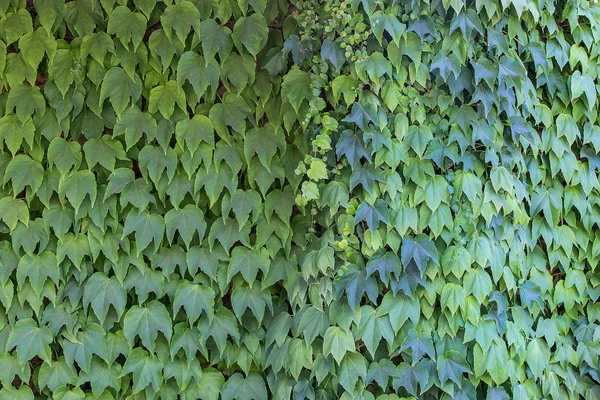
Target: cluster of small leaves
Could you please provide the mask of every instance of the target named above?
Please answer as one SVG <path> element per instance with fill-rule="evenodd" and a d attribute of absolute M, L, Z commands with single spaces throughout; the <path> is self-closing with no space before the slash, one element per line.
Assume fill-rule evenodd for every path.
<path fill-rule="evenodd" d="M 600 7 L 587 1 L 473 0 L 217 0 L 99 0 L 14 0 L 0 4 L 0 293 L 0 398 L 261 400 L 266 399 L 600 399 L 600 277 L 596 270 L 600 257 L 600 121 L 597 110 L 600 45 Z"/>

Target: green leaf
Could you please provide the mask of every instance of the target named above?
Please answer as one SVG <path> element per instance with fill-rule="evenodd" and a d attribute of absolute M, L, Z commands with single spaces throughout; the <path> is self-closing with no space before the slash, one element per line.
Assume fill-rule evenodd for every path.
<path fill-rule="evenodd" d="M 132 389 L 134 394 L 140 392 L 150 385 L 157 392 L 163 382 L 163 365 L 157 357 L 140 348 L 135 348 L 127 357 L 119 378 L 123 377 L 130 373 L 133 375 L 133 385 Z"/>
<path fill-rule="evenodd" d="M 367 273 L 370 275 L 377 271 L 383 283 L 386 284 L 392 277 L 392 273 L 395 277 L 399 277 L 402 272 L 402 269 L 399 256 L 391 252 L 385 252 L 381 251 L 372 256 L 367 264 Z"/>
<path fill-rule="evenodd" d="M 24 140 L 31 148 L 33 145 L 33 141 L 35 133 L 35 127 L 31 120 L 28 120 L 22 124 L 17 115 L 6 115 L 0 119 L 0 142 L 4 143 L 13 156 L 20 150 Z"/>
<path fill-rule="evenodd" d="M 172 332 L 171 318 L 165 306 L 159 302 L 155 300 L 149 302 L 146 306 L 133 306 L 128 310 L 123 319 L 123 332 L 131 349 L 134 347 L 135 336 L 139 336 L 144 346 L 152 352 L 154 352 L 155 342 L 159 332 L 163 333 L 167 340 L 171 340 Z M 127 373 L 127 364 L 126 362 L 123 374 Z"/>
<path fill-rule="evenodd" d="M 384 31 L 388 33 L 394 42 L 399 45 L 399 40 L 406 30 L 406 26 L 400 22 L 396 16 L 392 14 L 386 14 L 381 11 L 377 11 L 371 15 L 370 20 L 371 25 L 373 28 L 373 33 L 381 45 Z"/>
<path fill-rule="evenodd" d="M 114 136 L 125 134 L 126 151 L 128 150 L 138 142 L 141 138 L 144 132 L 149 141 L 155 138 L 157 134 L 157 122 L 149 113 L 141 112 L 137 106 L 132 106 L 125 111 L 117 121 L 113 132 Z"/>
<path fill-rule="evenodd" d="M 111 305 L 113 306 L 120 320 L 125 310 L 127 299 L 127 295 L 123 286 L 115 276 L 109 277 L 105 274 L 101 272 L 95 272 L 88 280 L 85 285 L 83 293 L 83 303 L 86 308 L 90 305 L 100 323 L 104 323 Z"/>
<path fill-rule="evenodd" d="M 232 294 L 232 303 L 233 309 L 240 322 L 242 322 L 242 316 L 247 309 L 250 309 L 256 318 L 259 324 L 262 323 L 267 305 L 272 312 L 272 303 L 270 293 L 265 290 L 261 291 L 257 284 L 251 287 L 251 288 L 243 286 L 238 286 L 233 289 Z"/>
<path fill-rule="evenodd" d="M 411 262 L 414 262 L 423 276 L 428 261 L 432 261 L 434 264 L 439 265 L 438 259 L 439 257 L 437 249 L 432 241 L 427 236 L 420 234 L 414 238 L 408 237 L 404 238 L 402 245 L 401 256 L 402 264 L 406 266 Z"/>
<path fill-rule="evenodd" d="M 2 27 L 3 38 L 7 45 L 9 45 L 28 33 L 33 32 L 33 27 L 31 15 L 25 8 L 22 8 L 16 12 L 2 15 L 4 19 Z"/>
<path fill-rule="evenodd" d="M 200 33 L 202 50 L 206 65 L 215 58 L 218 51 L 221 65 L 225 61 L 231 52 L 233 47 L 233 42 L 231 37 L 232 33 L 230 29 L 224 26 L 220 26 L 215 20 L 210 18 L 203 20 L 200 24 Z"/>
<path fill-rule="evenodd" d="M 272 126 L 269 124 L 261 128 L 255 128 L 248 131 L 244 141 L 244 154 L 247 162 L 249 162 L 254 154 L 257 155 L 262 165 L 269 171 L 272 158 L 276 153 L 278 149 L 282 155 L 286 148 L 286 144 L 285 137 L 282 130 L 275 131 Z"/>
<path fill-rule="evenodd" d="M 264 380 L 257 372 L 249 373 L 245 379 L 240 373 L 236 373 L 229 378 L 222 387 L 221 396 L 222 400 L 259 400 L 269 398 Z"/>
<path fill-rule="evenodd" d="M 462 354 L 457 351 L 452 350 L 437 358 L 437 368 L 439 377 L 442 385 L 446 383 L 446 381 L 450 380 L 455 383 L 460 387 L 462 386 L 462 374 L 465 373 L 470 374 L 471 370 L 469 365 Z"/>
<path fill-rule="evenodd" d="M 47 327 L 38 325 L 32 318 L 25 318 L 16 322 L 10 332 L 6 346 L 8 352 L 16 347 L 17 358 L 20 365 L 23 366 L 32 359 L 37 356 L 50 365 L 52 362 L 52 353 L 49 345 L 52 343 L 53 339 L 51 332 Z"/>
<path fill-rule="evenodd" d="M 298 69 L 292 69 L 284 78 L 282 84 L 282 96 L 287 99 L 297 113 L 298 113 L 301 105 L 305 100 L 308 101 L 312 96 L 311 78 L 310 74 Z"/>
<path fill-rule="evenodd" d="M 333 94 L 336 101 L 339 101 L 342 95 L 347 106 L 353 103 L 356 98 L 358 86 L 358 81 L 350 76 L 343 75 L 339 75 L 332 81 L 331 85 Z"/>
<path fill-rule="evenodd" d="M 181 87 L 186 81 L 190 83 L 194 89 L 195 94 L 199 98 L 205 94 L 209 86 L 214 90 L 218 89 L 219 82 L 220 68 L 218 63 L 213 59 L 208 62 L 201 56 L 191 51 L 187 51 L 180 57 L 177 69 L 177 83 Z M 206 43 L 203 39 L 202 44 Z"/>
<path fill-rule="evenodd" d="M 354 339 L 351 333 L 342 328 L 335 326 L 330 326 L 325 333 L 323 340 L 323 354 L 327 355 L 331 354 L 339 365 L 347 352 L 354 352 Z"/>
<path fill-rule="evenodd" d="M 206 286 L 193 284 L 187 281 L 183 281 L 178 287 L 175 293 L 173 304 L 173 315 L 176 315 L 180 308 L 184 308 L 190 324 L 193 324 L 200 316 L 202 311 L 206 312 L 210 322 L 214 315 L 214 303 L 215 293 L 212 288 Z"/>
<path fill-rule="evenodd" d="M 133 79 L 129 76 L 123 68 L 117 67 L 111 67 L 103 78 L 100 94 L 100 104 L 108 97 L 118 117 L 120 117 L 130 101 L 133 105 L 138 100 L 141 95 L 142 89 L 142 81 L 136 73 Z"/>
<path fill-rule="evenodd" d="M 128 215 L 126 219 L 121 240 L 126 236 L 135 231 L 136 246 L 138 255 L 142 251 L 153 241 L 154 241 L 155 252 L 161 244 L 165 230 L 165 220 L 159 215 L 145 211 L 135 212 L 133 209 Z"/>
<path fill-rule="evenodd" d="M 18 118 L 22 125 L 26 125 L 27 120 L 31 118 L 35 114 L 42 118 L 45 113 L 46 101 L 39 89 L 40 88 L 22 85 L 18 85 L 11 88 L 7 101 L 7 109 L 12 111 L 14 109 Z M 31 135 L 21 134 L 25 139 Z M 26 141 L 31 144 L 31 139 Z"/>
<path fill-rule="evenodd" d="M 532 340 L 529 344 L 527 348 L 526 361 L 529 368 L 535 377 L 542 377 L 547 366 L 549 362 L 548 346 L 541 338 L 537 338 Z"/>
<path fill-rule="evenodd" d="M 113 139 L 110 135 L 105 135 L 100 138 L 93 138 L 89 140 L 84 144 L 83 149 L 85 153 L 86 161 L 89 168 L 92 168 L 98 164 L 112 172 L 115 168 L 115 164 L 116 160 L 127 160 L 126 154 L 121 143 L 117 140 Z"/>
<path fill-rule="evenodd" d="M 212 337 L 215 341 L 220 354 L 222 354 L 225 348 L 227 341 L 227 337 L 230 336 L 234 339 L 236 343 L 239 343 L 240 334 L 236 319 L 233 313 L 227 309 L 221 306 L 216 311 L 213 319 L 209 324 L 208 319 L 200 320 L 200 329 L 203 334 L 201 340 L 206 337 Z"/>
<path fill-rule="evenodd" d="M 242 190 L 238 189 L 230 196 L 226 195 L 223 199 L 222 204 L 223 214 L 227 216 L 232 209 L 240 228 L 246 224 L 252 215 L 251 223 L 255 223 L 260 214 L 261 208 L 261 199 L 259 194 L 253 190 Z"/>
<path fill-rule="evenodd" d="M 164 85 L 157 86 L 151 90 L 149 98 L 149 105 L 148 109 L 151 114 L 153 114 L 158 110 L 165 119 L 169 119 L 175 110 L 175 103 L 181 110 L 186 111 L 186 104 L 185 93 L 175 80 L 170 80 Z"/>
<path fill-rule="evenodd" d="M 61 277 L 60 271 L 55 254 L 54 254 L 49 251 L 44 251 L 39 254 L 33 255 L 27 254 L 22 257 L 19 261 L 17 269 L 17 280 L 19 288 L 21 288 L 25 280 L 28 279 L 34 292 L 39 296 L 41 296 L 44 285 L 47 279 L 51 279 L 56 284 L 58 284 Z"/>
<path fill-rule="evenodd" d="M 161 17 L 162 25 L 166 36 L 172 43 L 172 30 L 175 30 L 175 33 L 180 42 L 185 43 L 186 38 L 190 31 L 197 32 L 201 32 L 200 14 L 194 3 L 186 0 L 182 0 L 176 4 L 172 4 L 167 7 Z M 202 38 L 202 33 L 199 34 Z"/>
<path fill-rule="evenodd" d="M 76 334 L 72 339 L 65 340 L 63 343 L 65 358 L 68 364 L 72 365 L 75 360 L 79 367 L 86 372 L 90 372 L 92 365 L 92 356 L 96 355 L 108 362 L 108 353 L 106 343 L 105 333 L 101 326 L 96 324 L 92 324 L 87 326 L 81 331 Z"/>
<path fill-rule="evenodd" d="M 582 75 L 580 71 L 575 71 L 571 76 L 570 80 L 571 102 L 585 94 L 587 100 L 588 108 L 591 109 L 595 106 L 596 102 L 596 90 L 594 82 L 592 78 L 586 75 Z"/>
<path fill-rule="evenodd" d="M 97 194 L 97 186 L 95 176 L 91 171 L 85 170 L 72 172 L 67 175 L 61 176 L 58 185 L 58 193 L 61 199 L 67 198 L 77 213 L 86 196 L 88 197 L 92 206 L 94 206 Z"/>
<path fill-rule="evenodd" d="M 165 216 L 166 234 L 169 243 L 173 243 L 174 234 L 176 230 L 184 241 L 185 245 L 189 249 L 192 240 L 196 232 L 198 233 L 199 241 L 202 242 L 207 226 L 202 211 L 193 205 L 189 204 L 183 208 L 170 210 Z"/>
<path fill-rule="evenodd" d="M 26 203 L 22 200 L 9 197 L 5 197 L 0 200 L 0 218 L 9 228 L 12 232 L 15 229 L 19 221 L 26 225 L 30 224 L 29 223 L 29 210 Z"/>
<path fill-rule="evenodd" d="M 20 385 L 18 389 L 11 386 L 7 386 L 1 389 L 0 390 L 0 397 L 10 398 L 16 400 L 34 400 L 34 395 L 31 389 L 26 385 Z"/>
<path fill-rule="evenodd" d="M 374 52 L 363 60 L 357 62 L 355 65 L 356 72 L 359 78 L 365 83 L 372 81 L 379 85 L 380 82 L 380 78 L 387 74 L 390 78 L 392 74 L 392 64 L 379 52 Z"/>
<path fill-rule="evenodd" d="M 349 353 L 344 358 L 340 366 L 338 373 L 339 384 L 346 390 L 353 393 L 355 387 L 359 380 L 366 381 L 367 375 L 367 365 L 364 357 L 357 353 Z"/>
<path fill-rule="evenodd" d="M 259 270 L 263 271 L 263 273 L 267 273 L 270 263 L 269 259 L 265 254 L 239 246 L 233 249 L 227 273 L 227 280 L 230 281 L 236 273 L 241 273 L 245 281 L 252 286 L 256 279 Z"/>
<path fill-rule="evenodd" d="M 73 169 L 77 170 L 81 164 L 82 159 L 81 146 L 77 141 L 67 141 L 59 136 L 53 139 L 48 148 L 48 161 L 56 166 L 62 176 L 66 175 Z"/>
<path fill-rule="evenodd" d="M 269 31 L 265 17 L 262 14 L 254 13 L 248 17 L 242 17 L 237 20 L 233 30 L 233 41 L 240 52 L 243 51 L 242 46 L 246 48 L 251 55 L 256 58 L 256 56 L 265 45 L 266 44 Z"/>
<path fill-rule="evenodd" d="M 130 9 L 125 6 L 120 6 L 111 11 L 108 21 L 107 30 L 109 34 L 116 34 L 116 36 L 127 49 L 129 42 L 133 43 L 133 50 L 136 51 L 144 36 L 146 29 L 147 21 L 145 16 L 139 13 L 131 11 Z"/>

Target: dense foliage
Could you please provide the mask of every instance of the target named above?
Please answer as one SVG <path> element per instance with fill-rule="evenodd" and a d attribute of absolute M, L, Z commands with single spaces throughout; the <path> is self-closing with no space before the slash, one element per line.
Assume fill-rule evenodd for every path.
<path fill-rule="evenodd" d="M 600 353 L 600 277 L 596 268 L 600 259 L 600 127 L 597 109 L 600 44 L 600 7 L 586 1 L 472 0 L 296 0 L 72 0 L 0 1 L 0 231 L 0 398 L 111 399 L 383 399 L 600 399 L 598 360 Z"/>

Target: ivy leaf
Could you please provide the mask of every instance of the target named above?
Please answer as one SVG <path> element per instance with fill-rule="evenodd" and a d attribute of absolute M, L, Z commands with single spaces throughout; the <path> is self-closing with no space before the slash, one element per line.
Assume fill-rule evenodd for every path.
<path fill-rule="evenodd" d="M 223 386 L 221 393 L 221 398 L 224 400 L 259 400 L 268 398 L 268 395 L 264 380 L 258 373 L 253 372 L 249 374 L 244 379 L 240 373 L 236 373 L 227 380 Z"/>
<path fill-rule="evenodd" d="M 85 285 L 83 292 L 83 303 L 85 308 L 91 305 L 91 307 L 101 324 L 103 324 L 107 316 L 111 304 L 117 313 L 119 320 L 125 311 L 127 299 L 127 295 L 123 286 L 115 276 L 109 277 L 105 274 L 101 272 L 95 272 L 88 280 Z"/>
<path fill-rule="evenodd" d="M 0 200 L 0 218 L 9 228 L 12 232 L 15 229 L 19 221 L 26 225 L 30 224 L 29 223 L 29 210 L 26 203 L 22 200 L 9 197 L 5 197 Z"/>
<path fill-rule="evenodd" d="M 158 110 L 165 119 L 169 119 L 175 110 L 175 103 L 181 110 L 186 111 L 186 104 L 185 93 L 175 80 L 170 80 L 164 85 L 157 86 L 151 90 L 149 98 L 149 111 L 152 115 Z"/>
<path fill-rule="evenodd" d="M 350 189 L 353 190 L 360 183 L 366 191 L 372 193 L 374 189 L 374 185 L 378 182 L 384 182 L 383 174 L 382 174 L 380 169 L 376 169 L 367 165 L 368 166 L 364 166 L 357 164 L 354 168 L 351 175 L 350 180 Z"/>
<path fill-rule="evenodd" d="M 217 53 L 218 52 L 221 64 L 223 64 L 231 52 L 233 47 L 233 42 L 231 37 L 232 33 L 230 29 L 224 26 L 220 26 L 215 20 L 209 18 L 200 22 L 200 37 L 202 38 L 201 45 L 206 67 L 210 61 L 214 60 Z"/>
<path fill-rule="evenodd" d="M 180 308 L 184 307 L 189 323 L 192 324 L 200 317 L 202 311 L 206 312 L 210 322 L 214 315 L 214 303 L 215 293 L 212 288 L 202 285 L 193 284 L 187 281 L 183 281 L 178 287 L 175 293 L 173 304 L 173 315 L 176 315 Z"/>
<path fill-rule="evenodd" d="M 141 138 L 144 132 L 149 141 L 155 138 L 157 134 L 157 124 L 155 119 L 150 114 L 141 112 L 138 107 L 134 105 L 127 109 L 118 120 L 113 131 L 114 136 L 125 134 L 126 151 L 128 150 L 138 142 Z"/>
<path fill-rule="evenodd" d="M 265 17 L 259 13 L 254 13 L 248 17 L 242 17 L 237 20 L 233 29 L 233 40 L 240 53 L 242 50 L 242 44 L 254 58 L 264 47 L 267 41 L 269 31 Z"/>
<path fill-rule="evenodd" d="M 399 277 L 402 271 L 400 260 L 396 253 L 379 251 L 373 256 L 372 256 L 367 264 L 367 272 L 370 276 L 376 271 L 378 272 L 383 283 L 386 284 L 391 279 L 392 273 L 395 277 Z"/>
<path fill-rule="evenodd" d="M 17 358 L 20 365 L 23 366 L 32 359 L 37 356 L 50 365 L 52 362 L 52 353 L 49 345 L 52 343 L 53 339 L 51 332 L 46 326 L 39 326 L 32 318 L 25 318 L 16 322 L 10 332 L 6 346 L 8 352 L 16 347 Z"/>
<path fill-rule="evenodd" d="M 0 142 L 3 142 L 9 150 L 13 156 L 20 150 L 24 140 L 30 147 L 32 146 L 35 133 L 35 127 L 31 120 L 27 120 L 23 124 L 16 115 L 6 115 L 0 119 Z"/>
<path fill-rule="evenodd" d="M 280 130 L 275 131 L 272 126 L 269 124 L 259 128 L 253 128 L 247 132 L 244 142 L 244 155 L 248 163 L 254 154 L 257 155 L 262 165 L 270 172 L 270 167 L 271 161 L 278 149 L 282 155 L 285 151 L 286 145 L 285 137 L 282 131 Z"/>
<path fill-rule="evenodd" d="M 134 75 L 134 79 L 131 79 L 124 69 L 119 67 L 113 67 L 107 71 L 107 72 L 103 79 L 100 94 L 100 104 L 108 97 L 119 118 L 131 100 L 132 104 L 136 102 L 141 95 L 142 89 L 142 84 L 141 80 L 137 74 Z"/>
<path fill-rule="evenodd" d="M 331 354 L 339 365 L 341 363 L 347 352 L 355 352 L 355 343 L 352 334 L 340 327 L 330 326 L 325 333 L 323 343 L 323 353 L 327 355 Z"/>
<path fill-rule="evenodd" d="M 204 336 L 201 336 L 201 341 L 205 340 L 204 337 L 211 337 L 214 339 L 220 354 L 223 354 L 227 341 L 227 337 L 230 336 L 234 339 L 236 343 L 239 343 L 240 334 L 236 319 L 233 313 L 227 309 L 221 306 L 216 311 L 213 320 L 209 323 L 207 318 L 204 322 L 201 318 L 199 327 Z"/>
<path fill-rule="evenodd" d="M 73 340 L 66 340 L 63 342 L 65 359 L 70 366 L 74 360 L 83 371 L 90 372 L 92 358 L 94 354 L 100 357 L 104 360 L 108 362 L 108 355 L 106 345 L 105 333 L 101 326 L 96 324 L 92 324 L 87 326 L 81 331 L 77 333 Z"/>
<path fill-rule="evenodd" d="M 151 385 L 154 391 L 158 391 L 163 381 L 163 365 L 157 357 L 140 348 L 135 348 L 129 353 L 119 377 L 120 379 L 132 372 L 133 378 L 133 382 L 132 393 L 134 394 L 139 392 Z"/>
<path fill-rule="evenodd" d="M 319 336 L 323 337 L 327 330 L 330 326 L 330 322 L 327 313 L 324 312 L 314 307 L 307 307 L 302 313 L 298 327 L 298 330 L 303 333 L 306 344 L 309 345 Z"/>
<path fill-rule="evenodd" d="M 423 362 L 418 362 L 413 365 L 406 362 L 403 362 L 398 366 L 396 376 L 393 377 L 393 386 L 396 390 L 400 387 L 405 388 L 408 392 L 414 396 L 417 396 L 417 384 L 420 384 L 421 391 L 425 389 L 430 379 L 430 373 L 426 366 Z"/>
<path fill-rule="evenodd" d="M 208 62 L 201 56 L 191 51 L 187 51 L 180 57 L 177 69 L 177 85 L 182 86 L 185 81 L 190 82 L 198 99 L 205 94 L 209 86 L 215 91 L 219 83 L 220 68 L 217 62 L 213 59 Z"/>
<path fill-rule="evenodd" d="M 257 274 L 260 269 L 263 273 L 267 273 L 270 263 L 269 258 L 265 255 L 259 252 L 248 249 L 244 247 L 239 246 L 234 248 L 231 254 L 231 258 L 227 273 L 227 280 L 230 282 L 234 275 L 240 272 L 247 283 L 252 286 L 256 279 Z"/>
<path fill-rule="evenodd" d="M 22 288 L 26 278 L 28 278 L 34 292 L 40 297 L 47 279 L 51 279 L 55 284 L 59 283 L 61 275 L 57 260 L 55 255 L 49 251 L 44 251 L 39 254 L 33 255 L 27 254 L 22 257 L 19 261 L 17 269 L 17 280 L 19 288 Z"/>
<path fill-rule="evenodd" d="M 93 206 L 96 200 L 97 192 L 97 186 L 94 174 L 88 170 L 82 170 L 80 171 L 72 172 L 66 175 L 61 176 L 58 185 L 58 193 L 62 200 L 66 197 L 77 213 L 85 197 L 88 197 L 92 206 Z"/>
<path fill-rule="evenodd" d="M 379 85 L 380 79 L 385 75 L 392 76 L 392 65 L 389 60 L 384 57 L 382 53 L 378 52 L 374 52 L 363 60 L 356 62 L 355 67 L 358 77 L 365 83 L 372 81 Z"/>
<path fill-rule="evenodd" d="M 59 136 L 53 139 L 48 148 L 48 161 L 56 166 L 62 176 L 66 175 L 73 169 L 78 170 L 82 160 L 81 146 L 78 142 L 74 141 L 69 142 Z"/>
<path fill-rule="evenodd" d="M 437 368 L 439 377 L 442 385 L 446 383 L 449 380 L 457 384 L 458 388 L 462 386 L 462 374 L 465 373 L 470 374 L 471 372 L 469 365 L 462 354 L 457 351 L 452 350 L 437 358 Z"/>
<path fill-rule="evenodd" d="M 439 265 L 439 255 L 434 243 L 427 236 L 420 234 L 415 237 L 405 237 L 402 244 L 401 256 L 402 264 L 406 266 L 413 261 L 423 276 L 428 261 L 432 261 L 434 264 Z"/>
<path fill-rule="evenodd" d="M 133 50 L 136 51 L 144 36 L 146 29 L 147 22 L 146 17 L 142 14 L 131 11 L 127 6 L 120 6 L 112 10 L 108 23 L 107 30 L 109 34 L 115 34 L 126 48 L 130 42 L 133 43 Z"/>
<path fill-rule="evenodd" d="M 202 38 L 201 25 L 200 21 L 201 19 L 200 13 L 192 1 L 183 0 L 176 4 L 169 5 L 161 16 L 161 20 L 165 35 L 172 43 L 172 30 L 175 30 L 175 33 L 180 42 L 185 43 L 188 34 L 193 28 L 193 32 L 199 32 Z"/>
<path fill-rule="evenodd" d="M 14 109 L 19 120 L 23 126 L 23 129 L 27 129 L 29 125 L 25 128 L 26 122 L 35 114 L 40 117 L 44 116 L 46 109 L 46 101 L 39 89 L 40 88 L 23 85 L 19 85 L 12 87 L 8 95 L 7 103 L 6 105 L 7 109 L 12 111 Z M 31 136 L 31 134 L 22 134 L 23 139 Z M 32 141 L 26 139 L 29 144 Z"/>
<path fill-rule="evenodd" d="M 325 39 L 321 47 L 321 59 L 330 61 L 336 70 L 339 71 L 341 67 L 345 62 L 346 58 L 342 49 L 329 39 Z"/>
<path fill-rule="evenodd" d="M 258 285 L 251 286 L 253 287 L 238 286 L 233 289 L 232 294 L 232 306 L 234 311 L 241 323 L 242 321 L 242 316 L 247 309 L 250 309 L 256 318 L 259 324 L 261 324 L 264 318 L 265 310 L 267 305 L 272 312 L 272 300 L 269 292 L 265 290 L 261 290 Z"/>
<path fill-rule="evenodd" d="M 358 81 L 350 76 L 343 75 L 339 75 L 332 81 L 331 86 L 334 97 L 336 101 L 340 101 L 339 100 L 342 95 L 347 106 L 352 104 L 356 98 L 358 86 Z"/>
<path fill-rule="evenodd" d="M 592 109 L 596 103 L 596 88 L 594 82 L 592 78 L 586 75 L 582 75 L 580 71 L 576 71 L 571 75 L 570 79 L 571 101 L 573 101 L 582 96 L 585 92 L 586 100 L 587 98 L 588 109 Z"/>
<path fill-rule="evenodd" d="M 112 38 L 106 32 L 97 32 L 82 38 L 81 49 L 81 59 L 86 59 L 90 54 L 93 59 L 99 63 L 103 64 L 106 54 L 109 52 L 115 54 L 115 47 Z"/>
<path fill-rule="evenodd" d="M 361 136 L 351 131 L 345 131 L 340 137 L 336 146 L 336 154 L 339 158 L 344 154 L 353 167 L 363 156 L 368 162 L 371 158 L 369 152 L 365 148 L 365 146 Z"/>
<path fill-rule="evenodd" d="M 173 242 L 174 235 L 175 231 L 178 231 L 188 249 L 195 233 L 198 232 L 199 241 L 202 242 L 206 229 L 207 225 L 204 218 L 204 215 L 201 210 L 193 205 L 189 204 L 181 209 L 171 209 L 165 216 L 166 234 L 169 244 Z"/>
<path fill-rule="evenodd" d="M 228 215 L 230 210 L 233 210 L 239 227 L 243 227 L 252 215 L 252 223 L 256 222 L 260 214 L 261 206 L 261 199 L 259 194 L 253 190 L 243 190 L 237 189 L 230 197 L 226 197 L 223 199 L 222 206 L 224 215 Z"/>
<path fill-rule="evenodd" d="M 350 265 L 347 272 L 343 274 L 337 286 L 338 293 L 346 291 L 348 303 L 353 310 L 359 305 L 363 295 L 366 293 L 371 301 L 375 303 L 377 302 L 377 283 L 374 277 L 367 275 L 366 270 L 360 269 L 355 265 Z"/>
<path fill-rule="evenodd" d="M 16 41 L 21 37 L 29 33 L 33 32 L 33 26 L 31 16 L 29 12 L 23 8 L 13 13 L 9 13 L 8 15 L 3 15 L 4 19 L 2 28 L 3 38 L 7 45 L 9 45 Z"/>
<path fill-rule="evenodd" d="M 25 187 L 29 186 L 32 192 L 37 192 L 41 186 L 44 178 L 44 169 L 41 164 L 25 154 L 21 154 L 16 156 L 9 162 L 4 174 L 3 185 L 4 185 L 9 181 L 11 181 L 14 195 L 20 193 Z"/>
<path fill-rule="evenodd" d="M 366 381 L 367 375 L 367 365 L 364 357 L 357 353 L 349 353 L 344 358 L 340 366 L 338 374 L 339 374 L 339 383 L 343 388 L 349 392 L 353 392 L 356 385 L 361 378 L 363 382 Z"/>
<path fill-rule="evenodd" d="M 154 352 L 155 342 L 159 332 L 163 333 L 167 340 L 171 340 L 172 332 L 171 318 L 165 306 L 159 302 L 154 300 L 149 302 L 146 306 L 132 306 L 125 315 L 123 321 L 123 332 L 131 349 L 134 347 L 134 340 L 136 336 L 139 336 L 144 346 L 152 352 Z M 124 375 L 126 368 L 127 364 L 124 365 Z"/>
<path fill-rule="evenodd" d="M 288 100 L 296 112 L 298 113 L 301 105 L 304 101 L 312 98 L 311 75 L 299 69 L 292 69 L 284 78 L 282 84 L 282 96 Z"/>
<path fill-rule="evenodd" d="M 418 361 L 422 359 L 423 355 L 428 355 L 431 359 L 435 359 L 435 349 L 431 337 L 423 333 L 418 333 L 412 328 L 408 333 L 402 344 L 400 351 L 404 351 L 410 348 L 412 356 L 412 365 L 416 364 Z"/>
<path fill-rule="evenodd" d="M 113 139 L 110 135 L 105 135 L 100 138 L 93 138 L 89 140 L 84 144 L 83 149 L 85 153 L 87 163 L 89 168 L 93 168 L 95 165 L 99 164 L 111 172 L 114 171 L 116 159 L 123 160 L 127 160 L 126 154 L 121 143 L 117 140 Z"/>
<path fill-rule="evenodd" d="M 537 338 L 532 340 L 529 344 L 527 348 L 527 353 L 526 358 L 527 364 L 534 376 L 539 377 L 543 375 L 544 371 L 548 364 L 549 360 L 548 348 L 545 342 L 541 338 Z"/>
<path fill-rule="evenodd" d="M 370 22 L 375 36 L 382 46 L 383 31 L 388 33 L 394 42 L 399 45 L 399 40 L 406 30 L 406 26 L 400 22 L 396 16 L 392 14 L 386 14 L 381 11 L 377 11 L 370 16 Z"/>
<path fill-rule="evenodd" d="M 18 389 L 10 386 L 6 386 L 0 390 L 0 396 L 17 400 L 30 400 L 34 399 L 34 395 L 31 389 L 26 385 L 20 385 Z"/>
<path fill-rule="evenodd" d="M 366 220 L 368 228 L 372 231 L 375 231 L 378 227 L 380 222 L 386 223 L 387 225 L 389 221 L 387 204 L 382 200 L 377 200 L 374 205 L 370 205 L 369 203 L 365 201 L 360 204 L 356 211 L 355 220 L 355 224 L 358 224 L 361 220 Z"/>
<path fill-rule="evenodd" d="M 165 229 L 165 220 L 159 215 L 143 211 L 138 212 L 131 210 L 126 219 L 121 240 L 133 232 L 135 232 L 136 245 L 138 255 L 154 240 L 155 252 L 161 244 Z"/>
<path fill-rule="evenodd" d="M 214 147 L 214 130 L 213 125 L 209 118 L 203 115 L 196 115 L 191 120 L 187 119 L 179 121 L 176 126 L 176 135 L 178 143 L 185 142 L 187 148 L 192 155 L 196 152 L 202 141 Z"/>
<path fill-rule="evenodd" d="M 209 245 L 212 251 L 216 239 L 228 254 L 231 248 L 235 242 L 239 241 L 246 245 L 250 246 L 249 239 L 250 227 L 244 224 L 244 227 L 240 227 L 235 219 L 228 218 L 224 219 L 219 219 L 213 223 L 210 230 L 209 237 Z"/>

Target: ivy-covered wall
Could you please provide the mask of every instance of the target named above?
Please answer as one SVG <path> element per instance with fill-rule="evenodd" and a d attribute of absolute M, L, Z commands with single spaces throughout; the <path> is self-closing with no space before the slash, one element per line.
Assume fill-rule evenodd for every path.
<path fill-rule="evenodd" d="M 0 10 L 0 399 L 379 399 L 599 399 L 600 311 L 600 213 L 598 88 L 600 44 L 600 6 L 584 0 L 294 0 L 2 0 Z"/>

